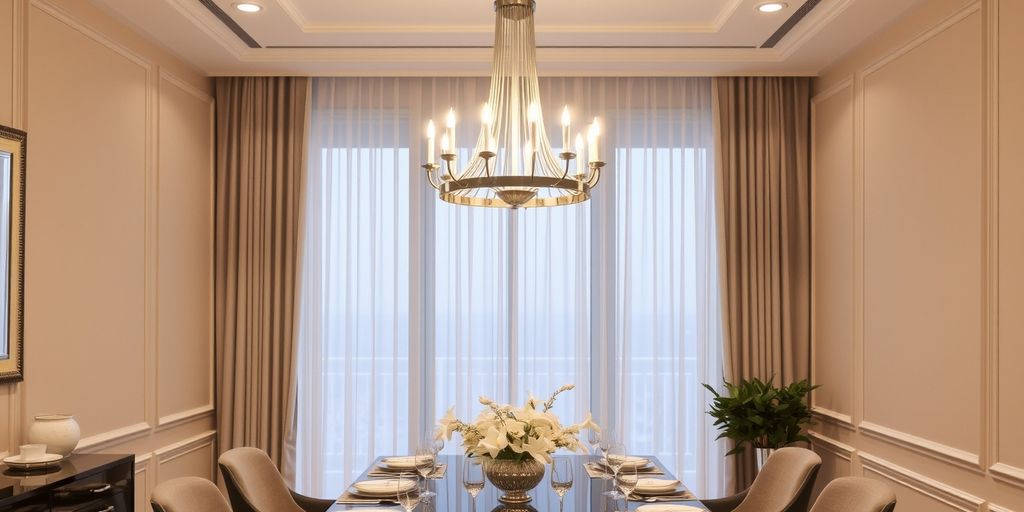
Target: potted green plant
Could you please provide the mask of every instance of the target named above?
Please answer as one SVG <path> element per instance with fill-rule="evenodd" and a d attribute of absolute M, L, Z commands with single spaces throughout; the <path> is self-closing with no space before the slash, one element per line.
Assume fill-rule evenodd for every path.
<path fill-rule="evenodd" d="M 756 450 L 759 469 L 772 451 L 798 441 L 809 442 L 809 438 L 803 433 L 803 426 L 813 424 L 811 412 L 806 400 L 808 393 L 817 387 L 804 380 L 779 387 L 772 384 L 773 377 L 766 382 L 756 378 L 736 383 L 724 382 L 726 393 L 721 394 L 708 384 L 703 384 L 714 396 L 708 415 L 713 417 L 720 432 L 718 439 L 725 438 L 735 441 L 735 447 L 727 453 L 733 455 L 744 452 L 748 444 Z"/>

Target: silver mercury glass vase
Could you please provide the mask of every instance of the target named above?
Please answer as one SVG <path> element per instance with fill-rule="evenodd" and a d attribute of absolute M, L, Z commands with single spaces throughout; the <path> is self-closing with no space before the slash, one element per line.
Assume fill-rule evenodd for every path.
<path fill-rule="evenodd" d="M 526 492 L 538 486 L 545 474 L 545 465 L 532 458 L 525 459 L 521 461 L 499 460 L 484 458 L 483 463 L 484 472 L 490 482 L 505 493 L 499 499 L 502 503 L 511 504 L 521 504 L 530 502 L 533 498 Z"/>

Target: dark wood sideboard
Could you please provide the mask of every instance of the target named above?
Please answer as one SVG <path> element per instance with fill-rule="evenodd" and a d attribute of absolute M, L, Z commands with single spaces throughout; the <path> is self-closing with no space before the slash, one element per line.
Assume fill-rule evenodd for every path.
<path fill-rule="evenodd" d="M 134 455 L 90 454 L 74 454 L 60 464 L 59 468 L 47 473 L 16 473 L 0 463 L 0 512 L 129 512 L 134 510 Z"/>

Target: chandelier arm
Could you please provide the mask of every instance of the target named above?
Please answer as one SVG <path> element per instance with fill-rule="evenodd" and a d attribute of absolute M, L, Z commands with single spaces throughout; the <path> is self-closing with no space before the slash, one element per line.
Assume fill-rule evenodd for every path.
<path fill-rule="evenodd" d="M 436 175 L 436 168 L 434 169 L 428 170 L 427 174 L 428 180 L 431 186 L 437 190 L 440 190 L 442 183 L 438 179 Z"/>
<path fill-rule="evenodd" d="M 451 177 L 451 181 L 462 186 L 458 178 L 456 178 L 455 174 L 452 170 L 452 162 L 456 160 L 456 155 L 452 154 L 450 155 L 442 155 L 442 159 L 446 162 L 446 166 L 447 174 Z"/>

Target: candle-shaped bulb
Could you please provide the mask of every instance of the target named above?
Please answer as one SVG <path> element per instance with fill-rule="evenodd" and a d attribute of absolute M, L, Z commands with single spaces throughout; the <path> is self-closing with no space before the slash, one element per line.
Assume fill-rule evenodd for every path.
<path fill-rule="evenodd" d="M 595 117 L 591 126 L 593 133 L 593 137 L 591 143 L 590 153 L 589 157 L 592 162 L 600 162 L 601 160 L 600 138 L 601 134 L 601 125 L 599 119 Z"/>
<path fill-rule="evenodd" d="M 568 152 L 570 145 L 570 130 L 571 118 L 567 104 L 562 111 L 562 143 L 563 151 Z"/>
<path fill-rule="evenodd" d="M 444 133 L 441 138 L 441 150 L 442 154 L 448 154 L 452 153 L 450 146 L 450 142 L 448 134 Z"/>
<path fill-rule="evenodd" d="M 443 150 L 442 153 L 454 154 L 456 145 L 455 138 L 456 117 L 453 108 L 450 109 L 447 115 L 446 124 L 446 134 L 448 141 L 448 145 L 447 150 Z"/>
<path fill-rule="evenodd" d="M 540 112 L 538 111 L 540 110 L 539 106 L 536 102 L 532 102 L 528 108 L 528 121 L 531 123 L 535 123 L 538 121 Z"/>
<path fill-rule="evenodd" d="M 575 144 L 576 156 L 576 166 L 577 168 L 576 173 L 579 177 L 585 174 L 585 160 L 583 155 L 584 147 L 584 142 L 582 134 L 578 133 L 576 137 Z"/>
<path fill-rule="evenodd" d="M 481 114 L 481 118 L 482 124 L 486 125 L 490 125 L 492 122 L 492 116 L 490 107 L 488 103 L 485 103 L 482 108 Z"/>
<path fill-rule="evenodd" d="M 492 143 L 492 116 L 490 107 L 488 103 L 485 103 L 482 108 L 481 115 L 483 138 L 483 151 L 494 151 Z"/>
<path fill-rule="evenodd" d="M 427 164 L 434 164 L 434 151 L 436 132 L 435 124 L 432 119 L 428 121 L 427 130 Z"/>

